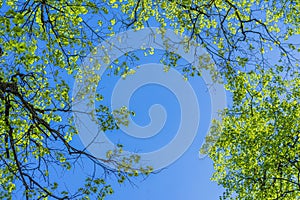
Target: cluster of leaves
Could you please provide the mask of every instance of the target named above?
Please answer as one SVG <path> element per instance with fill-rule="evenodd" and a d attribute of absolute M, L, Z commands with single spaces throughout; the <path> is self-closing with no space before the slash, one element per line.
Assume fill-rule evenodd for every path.
<path fill-rule="evenodd" d="M 101 199 L 112 192 L 111 187 L 96 177 L 92 177 L 86 180 L 86 187 L 72 193 L 60 183 L 55 183 L 56 178 L 53 169 L 60 173 L 75 167 L 79 160 L 89 161 L 102 169 L 104 173 L 114 174 L 120 179 L 124 179 L 123 165 L 130 169 L 130 161 L 135 159 L 135 156 L 130 157 L 121 164 L 116 157 L 104 158 L 98 158 L 92 155 L 84 149 L 79 148 L 71 143 L 73 136 L 77 134 L 72 115 L 72 99 L 69 85 L 72 79 L 77 76 L 84 76 L 80 70 L 80 64 L 87 54 L 93 51 L 93 46 L 101 41 L 107 36 L 113 34 L 111 27 L 115 22 L 108 10 L 108 4 L 104 1 L 95 2 L 86 0 L 63 1 L 47 0 L 29 0 L 25 1 L 9 0 L 4 2 L 0 0 L 0 120 L 0 177 L 0 199 L 12 199 L 16 191 L 23 191 L 24 199 L 38 199 L 50 197 L 56 199 L 89 198 L 93 194 Z M 104 130 L 117 128 L 115 120 L 105 118 L 113 116 L 104 105 L 97 110 L 100 123 Z M 98 24 L 94 26 L 89 20 L 92 16 L 96 16 L 100 19 Z M 88 81 L 95 83 L 98 77 L 94 74 Z M 120 119 L 124 120 L 121 115 L 123 111 L 120 111 Z M 135 173 L 136 169 L 131 169 Z"/>
<path fill-rule="evenodd" d="M 255 68 L 255 64 L 259 62 L 261 65 L 268 66 L 268 59 L 263 56 L 269 50 L 276 49 L 280 49 L 283 57 L 289 61 L 294 59 L 289 50 L 300 48 L 293 44 L 283 43 L 292 36 L 300 33 L 299 22 L 299 10 L 300 4 L 296 1 L 257 1 L 253 0 L 249 1 L 245 0 L 236 1 L 224 0 L 190 1 L 172 0 L 168 1 L 162 0 L 159 1 L 143 0 L 136 1 L 132 0 L 126 2 L 112 1 L 114 5 L 118 5 L 131 21 L 127 26 L 139 30 L 150 24 L 147 21 L 153 17 L 160 25 L 161 29 L 172 27 L 177 34 L 186 34 L 203 46 L 208 51 L 218 67 L 220 71 L 230 75 L 237 70 Z M 185 44 L 188 48 L 190 44 L 187 41 Z M 198 71 L 200 66 L 196 66 Z"/>
<path fill-rule="evenodd" d="M 263 71 L 262 69 L 260 75 L 252 72 L 246 73 L 239 72 L 235 77 L 236 81 L 227 84 L 228 89 L 233 92 L 233 107 L 226 109 L 223 113 L 223 121 L 215 124 L 211 134 L 208 138 L 207 142 L 214 143 L 209 151 L 209 155 L 213 160 L 216 171 L 212 178 L 227 189 L 223 197 L 224 199 L 234 197 L 240 199 L 296 199 L 300 194 L 300 160 L 299 156 L 300 146 L 299 140 L 300 136 L 299 121 L 300 123 L 300 78 L 299 73 L 295 73 L 282 77 L 282 70 L 271 70 Z"/>

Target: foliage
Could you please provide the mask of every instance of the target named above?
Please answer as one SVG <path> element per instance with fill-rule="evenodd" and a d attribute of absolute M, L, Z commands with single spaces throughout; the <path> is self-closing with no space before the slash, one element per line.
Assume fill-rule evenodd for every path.
<path fill-rule="evenodd" d="M 133 169 L 131 163 L 139 160 L 137 156 L 119 159 L 121 148 L 109 151 L 106 158 L 97 158 L 87 152 L 72 145 L 72 139 L 77 133 L 72 117 L 72 101 L 69 85 L 73 77 L 79 78 L 85 75 L 79 66 L 89 53 L 96 53 L 94 47 L 107 37 L 114 35 L 116 30 L 139 29 L 158 23 L 163 34 L 166 28 L 172 28 L 178 34 L 188 34 L 184 45 L 187 51 L 192 40 L 202 45 L 216 64 L 220 73 L 213 76 L 221 76 L 233 96 L 233 106 L 223 112 L 223 123 L 214 125 L 205 149 L 213 160 L 217 171 L 213 178 L 227 189 L 227 194 L 223 197 L 237 196 L 242 199 L 261 198 L 294 198 L 299 192 L 299 157 L 298 127 L 299 115 L 299 61 L 295 55 L 296 51 L 300 51 L 298 45 L 290 41 L 292 36 L 300 33 L 299 18 L 300 2 L 288 0 L 241 0 L 237 1 L 223 0 L 130 0 L 126 1 L 106 0 L 99 1 L 79 0 L 60 1 L 48 0 L 8 0 L 4 2 L 0 0 L 0 130 L 0 163 L 1 187 L 0 198 L 11 199 L 16 189 L 22 189 L 27 199 L 34 199 L 52 197 L 57 199 L 64 198 L 88 198 L 93 194 L 101 199 L 113 191 L 103 179 L 94 176 L 86 178 L 86 185 L 73 194 L 61 190 L 49 169 L 53 166 L 68 170 L 75 166 L 79 159 L 88 160 L 103 169 L 105 173 L 115 174 L 122 183 L 127 176 L 137 176 L 137 169 Z M 118 129 L 117 122 L 126 124 L 125 118 L 131 114 L 129 110 L 110 111 L 107 106 L 102 105 L 97 108 L 96 118 L 104 131 Z M 201 68 L 213 69 L 207 56 L 200 55 L 197 59 L 203 62 L 201 66 L 189 66 L 182 68 L 185 76 L 201 75 Z M 166 70 L 177 65 L 180 56 L 166 52 L 161 61 L 166 65 Z M 126 63 L 121 63 L 112 72 L 123 77 L 132 73 Z M 101 78 L 94 74 L 90 74 L 87 84 L 98 82 Z M 272 63 L 269 58 L 269 52 L 278 53 L 278 62 Z M 96 90 L 95 86 L 82 91 L 83 96 L 90 90 Z M 103 59 L 107 63 L 118 61 L 110 61 L 108 53 Z M 117 113 L 120 119 L 113 119 L 112 112 Z M 150 168 L 140 172 L 147 174 L 151 172 Z M 102 100 L 101 94 L 96 94 L 97 100 Z M 94 184 L 103 186 L 101 190 Z M 136 59 L 133 54 L 127 56 Z M 150 48 L 149 55 L 154 52 Z M 92 66 L 97 69 L 102 66 Z M 109 166 L 115 166 L 118 170 Z"/>
<path fill-rule="evenodd" d="M 168 1 L 162 0 L 155 1 L 147 0 L 141 0 L 137 1 L 132 0 L 120 3 L 121 2 L 111 1 L 120 8 L 128 15 L 127 19 L 132 21 L 126 25 L 137 30 L 149 25 L 148 20 L 154 17 L 159 24 L 161 28 L 171 28 L 179 34 L 186 34 L 204 47 L 210 54 L 219 69 L 226 77 L 235 74 L 237 70 L 248 70 L 255 69 L 257 62 L 264 67 L 271 67 L 266 53 L 275 49 L 280 51 L 281 61 L 285 61 L 291 63 L 297 59 L 292 55 L 292 50 L 299 49 L 296 44 L 288 43 L 287 40 L 292 36 L 300 33 L 299 20 L 299 13 L 300 3 L 297 1 L 285 1 L 241 0 L 237 1 L 221 0 L 194 1 L 172 0 Z M 190 68 L 191 71 L 199 71 L 203 66 L 196 66 L 197 68 Z M 189 40 L 185 45 L 189 48 Z M 287 69 L 293 65 L 286 65 Z"/>
<path fill-rule="evenodd" d="M 25 199 L 42 199 L 46 198 L 63 199 L 95 198 L 102 199 L 113 192 L 112 188 L 103 178 L 99 178 L 99 173 L 95 170 L 101 168 L 104 175 L 114 174 L 121 183 L 130 176 L 138 176 L 138 172 L 148 174 L 152 169 L 134 169 L 131 164 L 139 161 L 136 155 L 131 155 L 127 158 L 121 157 L 117 152 L 123 151 L 121 146 L 114 150 L 108 158 L 98 158 L 81 148 L 73 144 L 72 140 L 77 131 L 74 125 L 72 113 L 72 104 L 71 91 L 69 86 L 75 76 L 83 75 L 79 69 L 81 61 L 93 50 L 94 46 L 114 31 L 110 28 L 115 23 L 112 17 L 113 11 L 109 13 L 107 3 L 83 0 L 65 1 L 30 1 L 9 0 L 4 2 L 0 1 L 0 119 L 0 175 L 0 199 L 12 199 L 17 192 L 22 191 Z M 73 191 L 68 187 L 64 187 L 63 181 L 59 181 L 55 173 L 65 173 L 83 164 L 89 163 L 97 167 L 93 170 L 89 168 L 85 186 Z M 131 114 L 128 110 L 112 111 L 117 113 L 119 118 L 114 119 L 111 111 L 104 104 L 97 108 L 97 118 L 103 131 L 118 129 L 117 123 L 126 123 L 126 118 Z M 96 24 L 89 21 L 92 16 L 98 16 L 99 20 Z M 97 76 L 93 76 L 88 80 L 94 83 L 99 80 Z M 127 172 L 122 172 L 125 167 Z"/>
<path fill-rule="evenodd" d="M 223 112 L 223 119 L 222 123 L 216 123 L 211 137 L 218 135 L 220 136 L 216 142 L 209 151 L 209 155 L 213 160 L 216 171 L 212 178 L 227 189 L 223 197 L 224 199 L 234 197 L 238 199 L 296 199 L 300 194 L 299 186 L 300 162 L 299 158 L 300 144 L 299 140 L 300 134 L 299 124 L 300 120 L 300 105 L 299 98 L 300 78 L 299 73 L 294 73 L 283 78 L 280 71 L 271 69 L 266 71 L 262 70 L 260 74 L 256 74 L 252 72 L 246 73 L 239 72 L 237 76 L 235 77 L 236 81 L 227 84 L 228 89 L 233 92 L 233 106 Z M 240 87 L 235 84 L 244 85 Z"/>

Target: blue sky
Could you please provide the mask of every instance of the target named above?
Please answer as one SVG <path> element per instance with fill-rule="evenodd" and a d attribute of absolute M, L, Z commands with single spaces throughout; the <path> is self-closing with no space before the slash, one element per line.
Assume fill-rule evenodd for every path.
<path fill-rule="evenodd" d="M 180 158 L 166 166 L 163 170 L 150 176 L 144 180 L 142 176 L 132 180 L 135 186 L 127 182 L 120 184 L 113 178 L 108 177 L 107 182 L 111 184 L 115 192 L 106 199 L 113 200 L 121 200 L 125 199 L 140 200 L 154 199 L 159 200 L 171 199 L 178 200 L 187 199 L 191 200 L 202 199 L 217 199 L 222 195 L 223 189 L 215 183 L 209 180 L 213 172 L 213 168 L 211 160 L 207 157 L 202 159 L 199 158 L 199 150 L 209 129 L 212 113 L 212 100 L 209 95 L 208 88 L 204 81 L 201 77 L 196 76 L 188 80 L 196 96 L 199 107 L 200 116 L 199 126 L 196 132 L 196 136 L 191 145 L 183 154 Z M 132 118 L 133 122 L 140 126 L 146 126 L 152 123 L 149 114 L 149 109 L 154 105 L 158 104 L 163 107 L 167 115 L 166 122 L 159 132 L 152 137 L 144 138 L 133 137 L 127 134 L 123 130 L 105 132 L 105 136 L 113 143 L 116 144 L 121 143 L 126 151 L 133 152 L 144 153 L 158 151 L 169 143 L 175 137 L 180 126 L 181 118 L 180 102 L 174 93 L 167 87 L 154 83 L 149 83 L 143 85 L 133 92 L 129 102 L 129 109 L 134 111 L 137 114 Z M 104 72 L 98 85 L 97 91 L 104 96 L 103 104 L 111 106 L 112 96 L 113 92 L 118 81 L 122 77 L 114 76 L 106 76 Z M 141 60 L 131 63 L 130 68 L 134 69 L 138 72 L 140 70 L 137 66 L 143 66 L 150 63 L 158 63 L 164 51 L 156 50 L 153 56 L 144 56 L 142 51 L 134 51 Z M 81 182 L 84 174 L 78 173 L 70 177 L 75 186 Z M 183 65 L 187 64 L 187 60 L 181 59 L 179 65 L 176 69 L 180 74 Z M 166 155 L 158 156 L 157 160 L 162 161 L 168 159 Z M 76 137 L 74 142 L 80 145 L 80 140 Z M 84 164 L 84 170 L 89 171 L 89 166 Z M 134 78 L 135 74 L 127 76 L 127 79 Z M 179 82 L 174 82 L 173 85 L 178 88 Z M 189 117 L 188 119 L 183 119 L 192 121 L 197 119 Z M 132 44 L 128 43 L 128 47 L 136 46 L 136 44 Z M 119 58 L 120 62 L 125 59 L 124 56 Z M 141 137 L 146 133 L 141 132 Z M 187 135 L 190 130 L 186 130 Z M 120 93 L 116 95 L 123 96 Z M 101 169 L 98 174 L 101 175 Z M 178 147 L 180 149 L 180 142 Z"/>
<path fill-rule="evenodd" d="M 217 199 L 222 193 L 223 189 L 215 183 L 209 180 L 214 170 L 211 160 L 207 157 L 202 159 L 199 158 L 199 150 L 209 128 L 211 116 L 211 101 L 207 86 L 202 78 L 197 76 L 189 79 L 189 82 L 193 88 L 198 100 L 200 113 L 200 122 L 196 137 L 192 144 L 184 154 L 176 161 L 158 173 L 152 175 L 144 180 L 141 178 L 134 180 L 135 187 L 129 183 L 122 184 L 114 183 L 113 186 L 115 193 L 107 199 L 113 200 L 126 199 L 140 200 L 155 199 L 173 199 L 175 200 L 188 199 L 192 200 L 197 199 Z M 177 97 L 167 88 L 158 84 L 149 83 L 137 89 L 131 97 L 129 109 L 134 111 L 137 115 L 133 118 L 134 122 L 141 126 L 145 126 L 150 123 L 150 118 L 148 112 L 150 107 L 155 104 L 159 104 L 163 106 L 167 114 L 167 119 L 165 124 L 159 133 L 149 138 L 136 138 L 128 135 L 121 130 L 119 131 L 107 132 L 106 135 L 114 144 L 120 143 L 124 145 L 124 149 L 133 152 L 146 152 L 158 150 L 169 143 L 176 135 L 180 121 L 180 107 Z M 98 91 L 105 96 L 103 103 L 109 105 L 111 100 L 111 95 L 117 81 L 120 77 L 103 76 L 98 86 Z M 159 63 L 160 56 L 149 56 L 145 57 L 140 54 L 140 61 L 135 63 L 131 67 L 136 69 L 137 66 L 147 63 Z M 183 60 L 178 64 L 183 65 L 187 63 Z"/>

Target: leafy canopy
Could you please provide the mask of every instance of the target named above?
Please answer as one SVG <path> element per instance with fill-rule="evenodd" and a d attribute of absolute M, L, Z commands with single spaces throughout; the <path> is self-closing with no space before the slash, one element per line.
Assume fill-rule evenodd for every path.
<path fill-rule="evenodd" d="M 75 77 L 84 76 L 80 68 L 81 61 L 92 51 L 95 45 L 114 32 L 111 28 L 114 24 L 113 11 L 108 13 L 109 6 L 105 1 L 99 2 L 77 0 L 73 1 L 30 1 L 9 0 L 4 2 L 0 1 L 0 103 L 0 152 L 0 177 L 0 199 L 12 199 L 18 191 L 22 191 L 25 199 L 38 199 L 50 197 L 56 199 L 81 199 L 93 198 L 103 199 L 107 195 L 113 193 L 113 189 L 105 180 L 104 175 L 113 174 L 121 184 L 127 177 L 151 173 L 151 168 L 133 168 L 133 163 L 139 162 L 139 156 L 135 155 L 121 156 L 122 146 L 108 152 L 106 157 L 102 158 L 96 157 L 72 142 L 73 137 L 78 133 L 73 121 L 72 110 L 71 84 Z M 115 110 L 120 119 L 114 118 L 112 113 L 106 105 L 101 105 L 96 111 L 98 123 L 103 131 L 119 129 L 117 124 L 126 124 L 126 118 L 130 113 L 127 109 Z M 88 169 L 86 179 L 78 189 L 63 187 L 65 183 L 57 178 L 55 174 L 65 174 L 73 168 L 77 170 L 80 165 L 94 166 L 93 170 Z M 99 77 L 94 74 L 87 80 L 92 83 L 99 81 Z M 99 19 L 98 23 L 93 22 L 90 18 L 95 16 Z M 97 99 L 101 100 L 101 95 L 97 93 Z"/>
<path fill-rule="evenodd" d="M 236 81 L 227 84 L 228 89 L 233 92 L 233 104 L 231 108 L 226 109 L 223 113 L 222 123 L 216 122 L 207 139 L 208 143 L 214 143 L 209 151 L 210 156 L 214 162 L 215 172 L 212 179 L 225 187 L 226 191 L 223 198 L 234 197 L 238 199 L 296 199 L 300 196 L 299 183 L 299 178 L 300 162 L 299 158 L 300 144 L 299 139 L 300 135 L 299 124 L 300 114 L 299 91 L 300 77 L 298 72 L 284 78 L 280 75 L 281 71 L 270 69 L 257 74 L 252 72 L 246 73 L 239 72 L 235 77 Z M 219 136 L 215 142 L 216 136 Z"/>
<path fill-rule="evenodd" d="M 62 198 L 88 198 L 94 194 L 101 200 L 113 190 L 101 177 L 87 177 L 85 185 L 72 194 L 63 189 L 52 179 L 51 166 L 59 166 L 61 170 L 73 168 L 80 157 L 95 163 L 106 172 L 115 174 L 121 183 L 128 176 L 137 175 L 137 169 L 131 169 L 131 163 L 140 160 L 135 156 L 124 159 L 118 157 L 122 148 L 108 152 L 107 158 L 97 158 L 87 152 L 72 145 L 72 139 L 77 132 L 72 119 L 71 97 L 69 84 L 74 77 L 79 78 L 85 75 L 80 69 L 79 65 L 89 52 L 93 53 L 94 47 L 106 38 L 115 34 L 115 30 L 140 29 L 151 24 L 153 20 L 159 24 L 162 32 L 167 28 L 172 28 L 179 34 L 187 33 L 186 50 L 192 38 L 207 50 L 219 69 L 219 73 L 213 72 L 215 77 L 221 76 L 227 85 L 227 89 L 233 94 L 233 106 L 223 112 L 223 123 L 214 126 L 208 138 L 206 150 L 215 163 L 216 173 L 213 178 L 227 189 L 226 197 L 233 195 L 246 199 L 253 197 L 266 198 L 296 197 L 299 193 L 299 143 L 298 139 L 299 99 L 299 63 L 294 53 L 299 50 L 299 46 L 289 40 L 292 36 L 300 33 L 299 20 L 300 1 L 228 0 L 156 0 L 100 1 L 78 0 L 63 1 L 43 0 L 30 0 L 26 1 L 10 0 L 0 1 L 0 106 L 0 140 L 1 186 L 0 197 L 11 199 L 14 191 L 20 187 L 27 199 L 52 197 L 57 199 Z M 103 130 L 113 130 L 119 128 L 107 106 L 103 105 L 97 109 L 97 118 Z M 201 56 L 204 66 L 189 66 L 183 69 L 186 76 L 201 75 L 201 68 L 212 68 Z M 162 62 L 171 67 L 176 66 L 179 56 L 167 52 Z M 121 63 L 114 74 L 121 75 L 131 74 L 127 64 Z M 268 58 L 271 51 L 279 52 L 276 64 Z M 97 82 L 101 78 L 91 73 L 87 83 Z M 119 111 L 121 122 L 126 123 L 122 117 L 131 113 L 124 109 Z M 83 95 L 96 88 L 92 87 L 82 91 Z M 118 170 L 110 169 L 109 164 L 114 164 Z M 121 172 L 123 168 L 130 169 L 128 173 Z M 108 55 L 103 60 L 110 62 Z M 141 172 L 149 173 L 152 169 Z M 97 99 L 102 99 L 99 93 Z"/>

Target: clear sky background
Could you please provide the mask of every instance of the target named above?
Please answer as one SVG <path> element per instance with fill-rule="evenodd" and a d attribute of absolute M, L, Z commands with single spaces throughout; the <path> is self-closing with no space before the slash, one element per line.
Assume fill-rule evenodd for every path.
<path fill-rule="evenodd" d="M 213 165 L 211 160 L 207 157 L 199 159 L 199 150 L 209 129 L 212 114 L 211 111 L 212 103 L 207 86 L 201 77 L 197 76 L 188 80 L 193 89 L 199 103 L 200 121 L 196 136 L 191 145 L 179 159 L 169 165 L 161 171 L 146 178 L 140 177 L 136 179 L 132 179 L 133 185 L 128 182 L 120 184 L 113 178 L 107 176 L 107 182 L 111 184 L 115 194 L 107 197 L 108 200 L 164 200 L 168 199 L 177 200 L 219 199 L 224 189 L 209 179 L 213 173 Z M 147 126 L 150 122 L 149 111 L 150 107 L 156 104 L 160 104 L 165 110 L 167 115 L 167 119 L 163 128 L 151 138 L 136 138 L 128 135 L 121 130 L 115 131 L 109 131 L 105 133 L 107 138 L 115 144 L 121 143 L 126 151 L 144 153 L 158 150 L 168 144 L 176 135 L 180 124 L 181 116 L 180 105 L 176 96 L 167 88 L 161 85 L 150 83 L 137 89 L 130 98 L 129 109 L 134 111 L 137 114 L 133 118 L 134 122 L 140 126 Z M 103 75 L 96 90 L 105 97 L 101 103 L 110 106 L 112 93 L 117 82 L 121 77 Z M 159 63 L 163 52 L 155 50 L 154 56 L 144 56 L 142 51 L 134 51 L 141 60 L 131 63 L 130 68 L 137 70 L 137 66 L 150 63 Z M 78 166 L 75 174 L 70 173 L 69 179 L 73 184 L 74 188 L 83 181 L 84 173 L 79 173 Z M 181 73 L 182 66 L 188 63 L 184 60 L 180 60 L 179 65 L 176 69 Z M 83 170 L 93 170 L 91 165 L 82 164 Z M 73 142 L 77 145 L 82 145 L 77 135 Z M 120 62 L 126 58 L 120 57 Z M 162 161 L 165 157 L 158 157 Z M 155 27 L 155 23 L 149 23 Z M 101 175 L 101 170 L 98 174 Z"/>
<path fill-rule="evenodd" d="M 152 175 L 146 179 L 138 179 L 134 180 L 135 187 L 129 183 L 121 184 L 115 183 L 113 186 L 115 193 L 107 199 L 116 200 L 130 199 L 135 200 L 146 200 L 151 199 L 162 200 L 169 199 L 180 200 L 187 199 L 191 200 L 202 199 L 217 199 L 222 194 L 223 189 L 215 183 L 209 180 L 213 172 L 212 162 L 208 157 L 201 159 L 199 157 L 199 150 L 203 142 L 209 128 L 211 117 L 211 101 L 207 86 L 201 77 L 194 77 L 189 79 L 189 82 L 193 88 L 198 100 L 200 111 L 200 123 L 197 135 L 192 144 L 184 154 L 176 161 L 158 173 Z M 150 107 L 155 104 L 160 104 L 165 108 L 167 115 L 167 120 L 164 126 L 159 133 L 152 137 L 142 139 L 129 136 L 122 131 L 107 132 L 106 135 L 115 144 L 120 143 L 124 145 L 124 149 L 133 152 L 146 152 L 158 150 L 169 143 L 176 135 L 180 122 L 180 106 L 177 98 L 169 89 L 161 85 L 149 83 L 136 90 L 131 97 L 129 109 L 134 111 L 137 115 L 133 118 L 134 122 L 141 126 L 147 126 L 150 122 L 150 118 L 148 112 Z M 98 91 L 104 95 L 104 104 L 110 104 L 110 98 L 116 82 L 120 77 L 113 77 L 103 76 L 98 86 Z M 147 63 L 159 63 L 160 55 L 161 51 L 156 51 L 157 55 L 147 57 L 140 55 L 140 61 L 133 64 L 132 68 Z M 183 60 L 178 64 L 183 66 L 187 62 Z"/>

